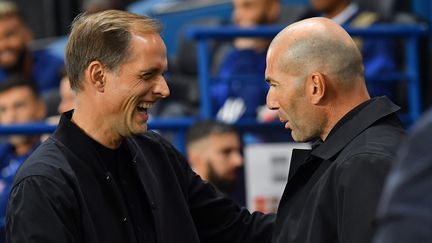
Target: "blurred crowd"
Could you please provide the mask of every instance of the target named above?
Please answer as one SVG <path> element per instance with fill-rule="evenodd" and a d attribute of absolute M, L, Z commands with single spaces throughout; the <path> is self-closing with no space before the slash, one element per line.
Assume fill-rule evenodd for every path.
<path fill-rule="evenodd" d="M 210 85 L 213 116 L 216 120 L 199 122 L 189 130 L 186 141 L 187 156 L 192 168 L 203 178 L 244 205 L 244 189 L 241 184 L 243 160 L 242 149 L 243 144 L 241 134 L 228 124 L 244 119 L 252 119 L 261 122 L 271 122 L 278 119 L 278 112 L 265 107 L 268 86 L 265 81 L 266 58 L 271 39 L 261 38 L 236 38 L 231 42 L 215 43 L 211 51 L 211 69 L 214 76 Z M 33 48 L 34 39 L 32 31 L 21 14 L 19 2 L 0 1 L 0 125 L 20 124 L 45 121 L 55 125 L 58 121 L 58 115 L 74 108 L 74 92 L 70 87 L 64 67 L 64 60 L 54 55 L 44 48 Z M 289 12 L 280 0 L 232 0 L 233 6 L 232 21 L 228 23 L 218 22 L 217 25 L 233 25 L 243 28 L 251 28 L 264 25 L 287 25 L 295 21 L 311 17 L 327 17 L 343 27 L 366 27 L 384 23 L 408 22 L 413 23 L 420 21 L 415 17 L 397 18 L 364 9 L 353 0 L 311 0 L 309 6 L 290 18 L 286 16 Z M 406 106 L 407 99 L 404 87 L 391 82 L 376 82 L 373 77 L 388 76 L 404 68 L 399 47 L 401 43 L 396 39 L 355 38 L 355 42 L 362 54 L 368 91 L 372 97 L 385 95 L 401 106 Z M 199 107 L 196 57 L 191 63 L 186 61 L 189 57 L 178 57 L 170 61 L 170 69 L 167 75 L 173 97 L 152 110 L 154 117 L 174 117 L 197 116 Z M 4 215 L 11 184 L 18 168 L 44 138 L 37 135 L 14 135 L 0 138 L 0 226 L 4 226 Z M 123 9 L 143 1 L 123 0 L 82 0 L 74 4 L 77 11 L 97 12 L 109 9 Z M 182 44 L 177 52 L 189 55 L 196 55 L 187 40 L 179 40 Z M 397 178 L 393 178 L 387 197 L 391 199 L 398 190 Z M 384 203 L 380 212 L 388 212 L 398 213 L 391 203 Z M 401 161 L 410 157 L 409 151 L 404 151 Z M 384 237 L 387 233 L 384 228 L 380 236 Z M 211 2 L 202 0 L 194 2 Z M 402 161 L 399 170 L 404 166 Z"/>

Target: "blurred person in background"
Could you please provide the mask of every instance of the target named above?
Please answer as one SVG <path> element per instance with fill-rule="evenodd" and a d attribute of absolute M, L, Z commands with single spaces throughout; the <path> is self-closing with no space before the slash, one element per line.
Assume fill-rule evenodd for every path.
<path fill-rule="evenodd" d="M 383 192 L 378 210 L 376 225 L 376 230 L 373 243 L 404 243 L 408 242 L 423 243 L 428 243 L 432 242 L 432 166 L 432 156 L 431 147 L 432 131 L 432 110 L 429 110 L 416 124 L 412 130 L 410 136 L 402 145 L 399 150 L 397 162 L 388 176 Z"/>
<path fill-rule="evenodd" d="M 361 53 L 352 39 L 341 26 L 326 18 L 319 17 L 304 20 L 288 26 L 275 37 L 270 46 L 267 56 L 266 79 L 270 86 L 267 97 L 267 107 L 278 111 L 280 121 L 284 123 L 286 129 L 290 129 L 292 137 L 296 142 L 313 142 L 311 150 L 293 150 L 287 184 L 277 211 L 276 227 L 273 236 L 272 242 L 277 243 L 348 243 L 371 243 L 376 209 L 387 174 L 393 162 L 400 142 L 406 134 L 396 113 L 400 108 L 385 97 L 370 98 L 365 83 Z"/>
<path fill-rule="evenodd" d="M 42 121 L 45 117 L 45 106 L 39 95 L 37 88 L 34 84 L 21 77 L 13 76 L 0 84 L 0 125 L 8 125 L 35 122 Z M 13 180 L 18 167 L 23 163 L 36 148 L 39 144 L 39 136 L 23 135 L 10 135 L 6 143 L 0 144 L 0 220 L 1 231 L 0 242 L 4 242 L 4 234 L 6 207 Z"/>
<path fill-rule="evenodd" d="M 102 11 L 114 9 L 119 10 L 125 10 L 127 6 L 134 2 L 137 2 L 137 0 L 84 0 L 82 4 L 83 5 L 83 9 L 88 13 L 94 13 Z"/>
<path fill-rule="evenodd" d="M 264 79 L 265 63 L 265 59 L 268 46 L 271 40 L 263 38 L 236 38 L 232 46 L 225 55 L 220 65 L 218 73 L 218 80 L 212 85 L 211 90 L 213 101 L 213 110 L 218 111 L 218 119 L 231 123 L 242 117 L 249 118 L 255 118 L 257 114 L 257 108 L 264 104 L 267 87 L 262 81 Z M 279 0 L 233 0 L 233 24 L 242 28 L 251 28 L 263 25 L 268 25 L 275 24 L 278 20 L 280 12 L 281 4 Z"/>
<path fill-rule="evenodd" d="M 60 102 L 58 108 L 58 113 L 61 114 L 68 111 L 73 109 L 75 105 L 75 100 L 76 96 L 75 92 L 71 89 L 69 77 L 65 74 L 61 80 L 60 85 L 59 91 L 60 97 Z"/>
<path fill-rule="evenodd" d="M 396 98 L 394 88 L 387 83 L 370 80 L 367 78 L 375 75 L 384 76 L 389 73 L 397 71 L 397 65 L 395 45 L 392 41 L 384 39 L 374 38 L 375 39 L 355 37 L 354 40 L 360 50 L 363 57 L 364 69 L 368 90 L 371 96 L 372 97 L 386 95 L 392 99 Z M 368 27 L 380 23 L 384 21 L 378 13 L 362 10 L 356 3 L 351 0 L 310 0 L 314 13 L 310 13 L 309 15 L 328 17 L 338 24 L 345 28 L 350 27 Z"/>
<path fill-rule="evenodd" d="M 58 125 L 58 124 L 60 120 L 60 115 L 64 113 L 65 112 L 72 110 L 75 106 L 76 93 L 72 90 L 70 85 L 70 81 L 66 73 L 67 72 L 63 72 L 63 78 L 61 79 L 59 91 L 60 99 L 60 101 L 57 107 L 57 110 L 58 114 L 50 116 L 45 119 L 46 123 L 52 125 Z M 51 135 L 49 134 L 45 134 L 41 135 L 41 142 L 45 141 Z"/>
<path fill-rule="evenodd" d="M 232 194 L 238 189 L 240 182 L 238 181 L 239 173 L 242 168 L 243 164 L 242 146 L 240 136 L 233 126 L 218 121 L 210 120 L 198 122 L 188 129 L 186 137 L 186 148 L 188 161 L 194 171 L 204 180 L 209 182 L 222 192 L 230 196 L 244 206 L 244 196 Z"/>
<path fill-rule="evenodd" d="M 12 2 L 6 1 L 0 1 L 0 83 L 12 75 L 17 74 L 22 76 L 28 80 L 35 82 L 42 96 L 49 91 L 56 92 L 58 88 L 61 77 L 61 71 L 64 65 L 62 60 L 49 53 L 47 50 L 30 50 L 29 46 L 32 40 L 32 34 L 24 22 L 20 15 L 16 5 Z"/>

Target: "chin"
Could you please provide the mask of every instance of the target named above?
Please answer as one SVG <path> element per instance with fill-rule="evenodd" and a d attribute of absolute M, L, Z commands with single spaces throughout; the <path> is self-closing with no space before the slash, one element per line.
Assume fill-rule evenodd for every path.
<path fill-rule="evenodd" d="M 138 128 L 133 129 L 130 131 L 131 135 L 138 135 L 144 133 L 148 130 L 147 127 L 147 125 L 141 125 L 143 126 L 139 126 Z"/>

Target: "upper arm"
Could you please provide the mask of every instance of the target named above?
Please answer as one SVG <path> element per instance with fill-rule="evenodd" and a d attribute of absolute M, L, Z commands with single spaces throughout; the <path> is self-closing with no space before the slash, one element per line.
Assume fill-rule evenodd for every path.
<path fill-rule="evenodd" d="M 14 186 L 11 192 L 8 204 L 6 220 L 6 232 L 7 242 L 13 243 L 24 242 L 58 243 L 65 242 L 79 242 L 79 233 L 77 221 L 77 214 L 74 210 L 75 200 L 73 194 L 72 189 L 57 181 L 40 176 L 32 176 L 24 179 Z"/>
<path fill-rule="evenodd" d="M 190 170 L 189 199 L 189 206 L 202 242 L 231 242 L 254 243 L 261 243 L 270 242 L 273 230 L 275 215 L 264 215 L 260 213 L 250 213 L 246 208 L 242 208 L 230 198 L 216 190 L 209 183 L 205 182 L 198 176 Z"/>
<path fill-rule="evenodd" d="M 163 140 L 162 141 L 165 147 L 164 154 L 168 154 L 174 168 L 188 205 L 190 213 L 192 217 L 202 243 L 217 242 L 226 242 L 261 243 L 270 242 L 275 216 L 273 215 L 265 215 L 258 213 L 251 214 L 246 208 L 242 208 L 232 200 L 218 191 L 214 189 L 212 185 L 204 181 L 191 169 L 186 160 L 172 145 Z"/>
<path fill-rule="evenodd" d="M 375 218 L 377 205 L 382 191 L 383 185 L 393 160 L 388 156 L 372 154 L 362 154 L 356 155 L 350 158 L 341 165 L 339 169 L 336 183 L 337 193 L 336 197 L 337 199 L 336 204 L 338 219 L 338 232 L 341 242 L 371 242 L 373 222 Z"/>

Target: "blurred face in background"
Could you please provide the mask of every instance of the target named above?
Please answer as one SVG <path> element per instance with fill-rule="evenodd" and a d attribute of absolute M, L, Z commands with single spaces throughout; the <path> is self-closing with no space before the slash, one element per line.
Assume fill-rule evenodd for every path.
<path fill-rule="evenodd" d="M 233 0 L 234 9 L 233 16 L 235 24 L 244 27 L 249 27 L 257 25 L 268 24 L 274 23 L 277 19 L 279 15 L 279 1 L 275 0 Z"/>
<path fill-rule="evenodd" d="M 75 104 L 75 99 L 76 95 L 74 91 L 71 89 L 69 79 L 67 76 L 64 76 L 61 81 L 60 83 L 60 87 L 59 91 L 60 93 L 61 101 L 58 107 L 58 111 L 60 114 L 62 113 L 73 109 Z"/>
<path fill-rule="evenodd" d="M 351 1 L 349 0 L 310 0 L 312 6 L 314 10 L 324 13 L 327 15 L 331 15 L 328 17 L 333 17 L 340 13 L 342 11 L 349 5 Z"/>
<path fill-rule="evenodd" d="M 21 19 L 17 16 L 8 16 L 0 18 L 0 67 L 7 70 L 16 68 L 23 61 L 27 46 L 31 40 L 31 33 L 23 23 Z"/>
<path fill-rule="evenodd" d="M 25 86 L 18 86 L 7 90 L 0 93 L 0 124 L 5 125 L 17 124 L 33 122 L 39 121 L 45 118 L 45 106 L 43 102 L 37 98 L 30 88 Z M 16 147 L 29 142 L 29 137 L 25 136 L 10 136 L 10 142 Z"/>
<path fill-rule="evenodd" d="M 213 134 L 208 137 L 208 151 L 205 153 L 207 166 L 207 176 L 209 181 L 221 190 L 226 192 L 234 189 L 237 177 L 237 173 L 243 164 L 243 158 L 241 144 L 239 136 L 235 133 L 224 133 L 220 134 Z"/>

